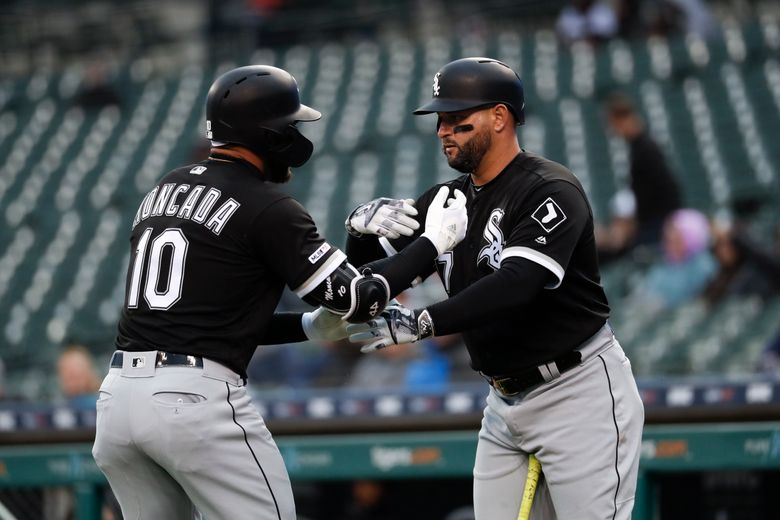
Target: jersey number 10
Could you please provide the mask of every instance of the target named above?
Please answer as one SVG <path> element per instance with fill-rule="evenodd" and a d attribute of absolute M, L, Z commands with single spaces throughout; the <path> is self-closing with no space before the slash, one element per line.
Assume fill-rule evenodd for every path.
<path fill-rule="evenodd" d="M 132 263 L 131 277 L 127 295 L 127 308 L 138 308 L 142 284 L 144 297 L 150 309 L 161 310 L 168 310 L 180 299 L 183 285 L 184 270 L 188 247 L 188 241 L 180 229 L 174 228 L 165 229 L 151 241 L 150 253 L 145 276 L 141 276 L 147 253 L 147 249 L 153 229 L 146 228 L 139 239 Z M 163 273 L 163 259 L 166 248 L 170 248 L 168 273 Z M 161 275 L 167 275 L 164 287 L 160 287 Z"/>

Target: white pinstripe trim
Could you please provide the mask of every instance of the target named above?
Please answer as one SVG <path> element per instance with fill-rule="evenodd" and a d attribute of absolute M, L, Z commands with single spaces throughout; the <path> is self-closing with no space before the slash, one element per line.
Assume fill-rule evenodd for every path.
<path fill-rule="evenodd" d="M 379 243 L 382 248 L 385 252 L 388 258 L 390 257 L 398 253 L 398 252 L 392 245 L 386 237 L 379 237 Z"/>
<path fill-rule="evenodd" d="M 530 248 L 522 246 L 517 246 L 504 249 L 500 257 L 500 262 L 511 257 L 521 257 L 536 263 L 552 272 L 559 281 L 552 285 L 548 285 L 544 288 L 551 289 L 555 289 L 560 286 L 565 273 L 563 267 L 550 257 Z"/>
<path fill-rule="evenodd" d="M 346 260 L 347 256 L 341 251 L 337 249 L 328 259 L 324 261 L 320 268 L 308 279 L 301 285 L 293 291 L 298 297 L 302 298 L 314 289 L 334 271 L 338 268 L 340 264 Z"/>

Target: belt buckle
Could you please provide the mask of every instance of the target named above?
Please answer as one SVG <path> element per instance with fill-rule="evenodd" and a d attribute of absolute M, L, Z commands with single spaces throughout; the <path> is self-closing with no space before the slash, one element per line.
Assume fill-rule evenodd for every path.
<path fill-rule="evenodd" d="M 158 351 L 156 357 L 156 362 L 155 364 L 156 368 L 160 368 L 166 365 L 167 365 L 168 357 L 167 352 L 162 351 Z"/>

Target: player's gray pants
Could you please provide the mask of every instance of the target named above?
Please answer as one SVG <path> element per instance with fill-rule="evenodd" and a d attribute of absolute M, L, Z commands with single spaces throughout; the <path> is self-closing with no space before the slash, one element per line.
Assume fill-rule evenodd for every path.
<path fill-rule="evenodd" d="M 535 453 L 542 466 L 543 478 L 539 481 L 530 519 L 588 520 L 593 519 L 630 519 L 633 506 L 637 479 L 644 411 L 628 359 L 607 325 L 606 326 L 582 347 L 583 359 L 580 365 L 564 373 L 557 379 L 533 389 L 523 396 L 512 398 L 503 397 L 492 387 L 488 396 L 478 443 L 474 472 L 474 499 L 476 520 L 516 520 L 527 473 L 529 453 Z"/>
<path fill-rule="evenodd" d="M 112 368 L 103 382 L 97 404 L 97 425 L 93 456 L 106 476 L 120 504 L 125 520 L 189 520 L 193 518 L 193 505 L 209 520 L 294 520 L 296 515 L 290 481 L 280 453 L 261 417 L 253 406 L 240 378 L 222 365 L 204 359 L 204 368 L 173 367 L 155 368 L 153 361 L 143 368 L 130 368 L 126 352 L 123 368 Z M 156 352 L 148 352 L 145 359 L 154 361 Z"/>

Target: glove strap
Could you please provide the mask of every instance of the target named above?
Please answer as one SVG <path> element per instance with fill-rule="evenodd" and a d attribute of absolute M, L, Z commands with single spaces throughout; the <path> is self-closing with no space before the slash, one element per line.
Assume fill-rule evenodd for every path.
<path fill-rule="evenodd" d="M 356 238 L 360 238 L 364 235 L 357 231 L 351 224 L 351 220 L 356 211 L 361 207 L 358 206 L 350 213 L 345 222 L 345 228 L 348 234 Z"/>
<path fill-rule="evenodd" d="M 435 335 L 433 321 L 427 309 L 423 309 L 417 313 L 417 326 L 419 338 L 422 339 Z"/>

